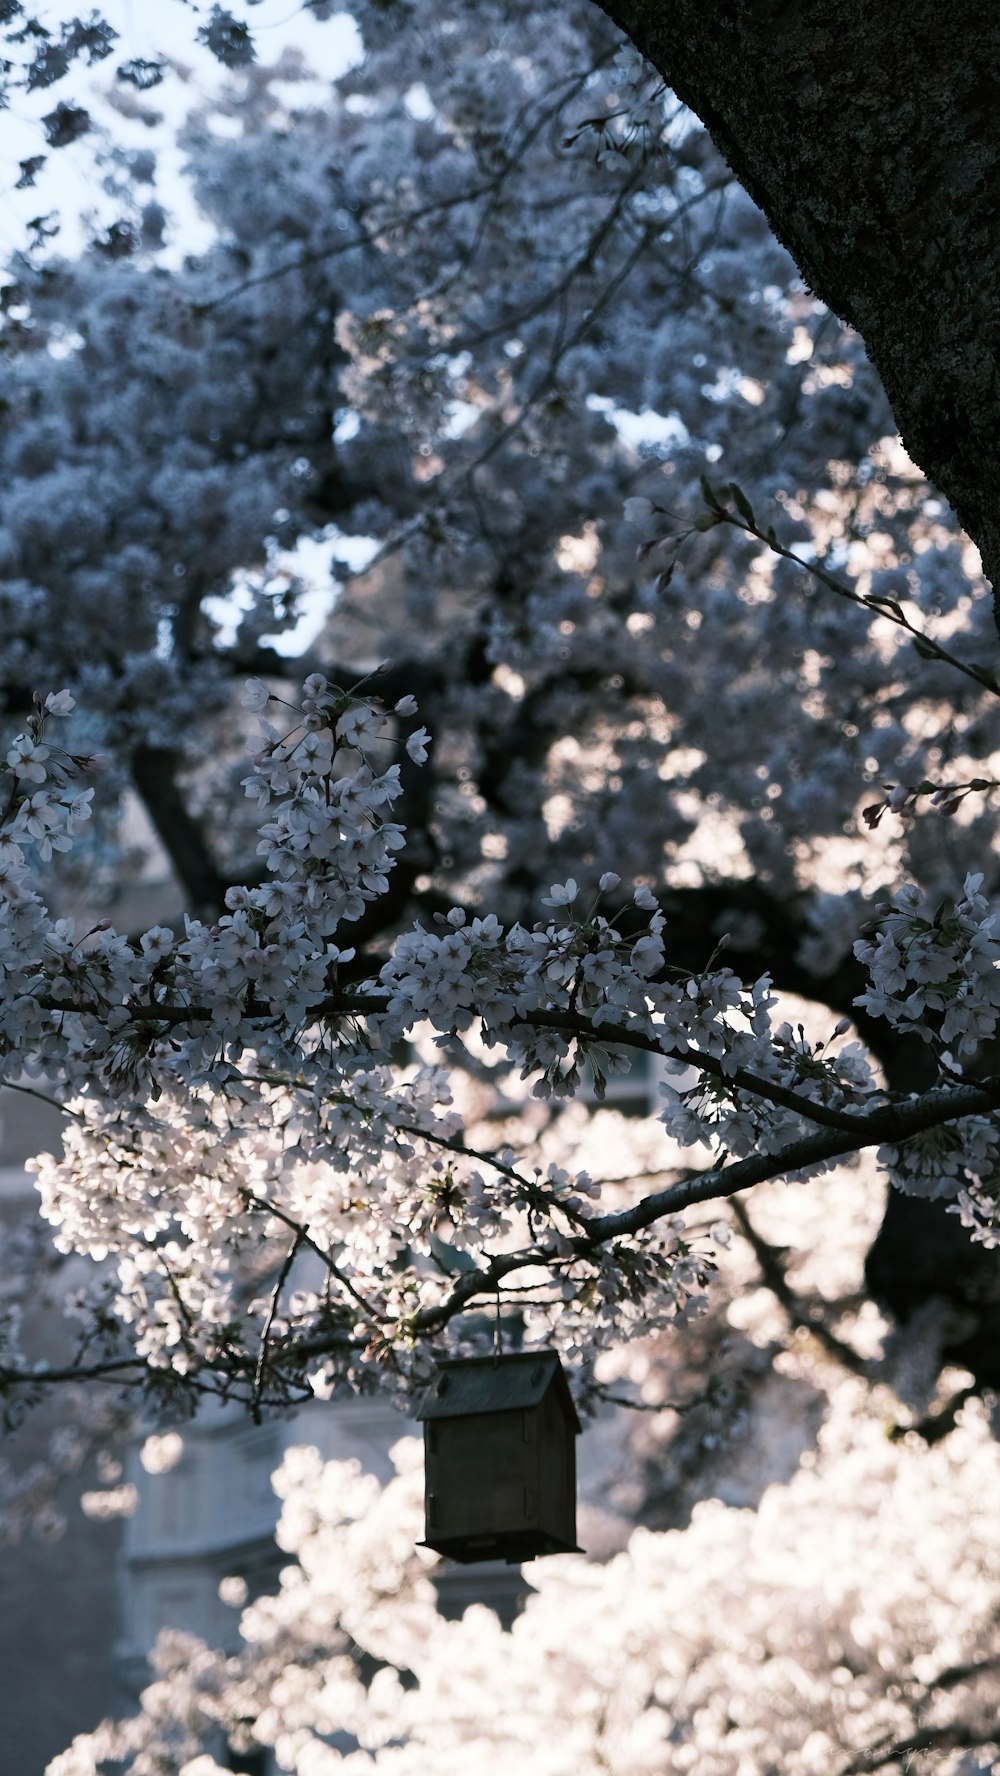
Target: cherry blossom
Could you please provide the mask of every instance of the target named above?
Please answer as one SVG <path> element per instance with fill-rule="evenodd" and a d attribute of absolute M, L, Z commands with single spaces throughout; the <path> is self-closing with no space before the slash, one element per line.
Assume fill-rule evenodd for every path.
<path fill-rule="evenodd" d="M 394 1450 L 399 1474 L 383 1489 L 353 1463 L 322 1463 L 315 1448 L 292 1449 L 274 1479 L 283 1504 L 278 1540 L 292 1559 L 278 1591 L 242 1608 L 239 1651 L 228 1659 L 185 1634 L 162 1634 L 137 1716 L 81 1737 L 49 1766 L 49 1776 L 96 1776 L 114 1758 L 136 1773 L 150 1767 L 210 1776 L 222 1744 L 270 1747 L 281 1771 L 416 1776 L 416 1772 L 518 1767 L 535 1776 L 582 1772 L 708 1769 L 725 1776 L 781 1765 L 817 1775 L 907 1766 L 909 1749 L 934 1751 L 935 1767 L 951 1776 L 989 1770 L 995 1757 L 995 1620 L 997 1451 L 981 1419 L 970 1413 L 948 1444 L 926 1451 L 887 1441 L 857 1382 L 839 1383 L 814 1461 L 766 1491 L 755 1512 L 707 1499 L 684 1531 L 635 1530 L 620 1552 L 602 1564 L 564 1556 L 532 1566 L 532 1590 L 510 1632 L 478 1604 L 454 1622 L 436 1614 L 433 1563 L 413 1546 L 420 1534 L 419 1460 L 411 1440 Z M 226 1580 L 236 1608 L 245 1601 L 245 1586 Z M 502 1697 L 517 1697 L 517 1707 L 490 1706 Z"/>
<path fill-rule="evenodd" d="M 956 905 L 927 917 L 916 889 L 901 889 L 858 954 L 872 967 L 865 1008 L 904 1031 L 916 1025 L 939 1056 L 941 1086 L 917 1099 L 888 1095 L 841 1019 L 833 1036 L 812 1042 L 771 1017 L 777 1002 L 767 975 L 747 985 L 725 964 L 674 980 L 666 963 L 666 921 L 653 894 L 639 885 L 631 903 L 648 928 L 625 933 L 596 907 L 576 917 L 577 883 L 571 878 L 542 897 L 553 915 L 529 928 L 454 908 L 435 928 L 404 931 L 376 975 L 340 982 L 353 953 L 342 936 L 388 888 L 406 835 L 390 814 L 400 792 L 398 765 L 380 766 L 387 719 L 377 700 L 310 678 L 279 729 L 261 712 L 246 787 L 258 804 L 265 883 L 234 890 L 216 924 L 186 918 L 183 934 L 156 925 L 131 943 L 105 922 L 80 936 L 69 920 L 52 919 L 28 882 L 23 839 L 44 854 L 50 824 L 71 845 L 83 762 L 49 737 L 66 699 L 38 699 L 30 728 L 8 762 L 3 1021 L 6 1078 L 43 1074 L 69 1112 L 62 1156 L 34 1161 L 42 1209 L 59 1251 L 92 1260 L 95 1284 L 73 1302 L 84 1327 L 79 1373 L 119 1370 L 149 1391 L 206 1386 L 251 1405 L 308 1397 L 317 1373 L 365 1387 L 374 1361 L 403 1392 L 424 1375 L 436 1340 L 476 1338 L 462 1324 L 480 1301 L 530 1281 L 541 1314 L 534 1331 L 579 1361 L 583 1325 L 591 1352 L 665 1322 L 704 1291 L 712 1250 L 677 1235 L 677 1212 L 768 1177 L 808 1178 L 869 1146 L 903 1191 L 950 1199 L 981 1240 L 993 1240 L 996 1083 L 962 1075 L 996 1025 L 997 946 L 980 876 L 970 876 Z M 453 1095 L 473 1037 L 548 1102 L 572 1097 L 591 1074 L 599 1095 L 631 1049 L 656 1053 L 669 1064 L 662 1121 L 675 1141 L 709 1150 L 707 1170 L 624 1204 L 582 1169 L 539 1172 L 524 1152 L 469 1143 Z M 441 1227 L 468 1261 L 454 1276 L 430 1263 Z M 394 1060 L 424 1030 L 442 1062 Z M 27 1379 L 14 1354 L 3 1371 L 8 1390 Z M 300 1284 L 317 1263 L 326 1278 L 322 1295 Z M 24 780 L 17 764 L 30 755 L 42 776 Z"/>

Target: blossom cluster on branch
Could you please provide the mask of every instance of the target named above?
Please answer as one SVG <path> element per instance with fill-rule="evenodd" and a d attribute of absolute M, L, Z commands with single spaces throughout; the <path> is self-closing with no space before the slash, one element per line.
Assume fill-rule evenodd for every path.
<path fill-rule="evenodd" d="M 806 1177 L 876 1142 L 889 1177 L 907 1190 L 954 1197 L 979 1238 L 993 1241 L 996 1082 L 963 1077 L 996 1022 L 997 939 L 975 880 L 952 911 L 925 919 L 911 890 L 886 911 L 880 936 L 858 946 L 873 971 L 866 1007 L 906 1030 L 916 1017 L 939 1054 L 942 1084 L 919 1099 L 896 1099 L 879 1084 L 857 1042 L 809 1042 L 771 1016 L 776 1000 L 766 976 L 747 986 L 726 965 L 682 972 L 666 964 L 664 915 L 645 884 L 634 889 L 628 935 L 600 909 L 620 880 L 606 871 L 593 903 L 580 909 L 573 879 L 550 889 L 550 916 L 529 928 L 454 909 L 435 928 L 404 931 L 376 975 L 341 981 L 355 954 L 341 940 L 388 884 L 406 835 L 391 814 L 401 790 L 395 748 L 426 757 L 426 730 L 405 731 L 417 707 L 409 695 L 387 710 L 366 685 L 343 689 L 311 673 L 296 704 L 270 695 L 263 681 L 248 680 L 245 701 L 261 722 L 244 788 L 259 808 L 263 884 L 232 889 L 217 923 L 187 918 L 182 935 L 156 925 L 131 941 L 103 922 L 85 934 L 50 916 L 29 878 L 28 855 L 69 844 L 90 803 L 75 782 L 86 761 L 53 740 L 53 725 L 73 717 L 70 693 L 49 694 L 6 755 L 2 848 L 3 1076 L 15 1083 L 44 1078 L 68 1111 L 63 1155 L 32 1162 L 58 1250 L 94 1261 L 94 1281 L 72 1297 L 80 1353 L 69 1373 L 120 1378 L 177 1401 L 208 1389 L 259 1407 L 385 1376 L 406 1390 L 444 1337 L 476 1345 L 476 1312 L 502 1291 L 525 1304 L 526 1332 L 565 1349 L 585 1377 L 599 1348 L 669 1320 L 703 1290 L 712 1268 L 710 1246 L 686 1239 L 682 1211 L 768 1177 Z M 532 1167 L 530 1149 L 468 1146 L 452 1094 L 473 1037 L 550 1100 L 572 1096 L 589 1075 L 598 1093 L 637 1050 L 662 1057 L 668 1133 L 710 1152 L 706 1168 L 631 1201 L 582 1172 Z M 6 1355 L 4 1389 L 44 1385 L 45 1371 Z M 937 1035 L 926 1014 L 944 1010 Z"/>

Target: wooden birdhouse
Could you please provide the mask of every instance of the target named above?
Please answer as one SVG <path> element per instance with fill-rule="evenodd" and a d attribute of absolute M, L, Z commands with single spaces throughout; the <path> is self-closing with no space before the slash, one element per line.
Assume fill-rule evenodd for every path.
<path fill-rule="evenodd" d="M 558 1356 L 553 1351 L 448 1361 L 442 1364 L 422 1396 L 416 1418 L 424 1423 L 426 1545 L 460 1563 L 502 1559 L 512 1565 L 544 1555 L 579 1550 L 576 1541 L 576 1480 L 575 1439 L 581 1427 Z"/>

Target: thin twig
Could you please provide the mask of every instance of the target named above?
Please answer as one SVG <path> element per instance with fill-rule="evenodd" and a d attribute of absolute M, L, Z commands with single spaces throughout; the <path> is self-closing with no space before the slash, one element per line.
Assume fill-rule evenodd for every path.
<path fill-rule="evenodd" d="M 792 1326 L 807 1330 L 832 1357 L 851 1372 L 870 1380 L 868 1365 L 853 1348 L 834 1334 L 820 1317 L 816 1317 L 806 1309 L 789 1284 L 783 1263 L 777 1249 L 763 1239 L 754 1227 L 744 1203 L 735 1197 L 730 1204 L 731 1212 L 755 1256 L 765 1285 L 778 1301 Z"/>
<path fill-rule="evenodd" d="M 266 1319 L 262 1330 L 250 1404 L 255 1423 L 260 1423 L 260 1402 L 264 1379 L 268 1341 L 275 1317 L 281 1293 L 289 1275 L 303 1240 L 301 1229 L 296 1235 L 278 1273 L 270 1299 Z"/>
<path fill-rule="evenodd" d="M 711 1397 L 711 1390 L 705 1390 L 685 1401 L 672 1401 L 652 1402 L 640 1401 L 613 1393 L 608 1387 L 598 1386 L 593 1391 L 595 1396 L 604 1403 L 628 1409 L 629 1411 L 655 1413 L 670 1411 L 682 1415 L 700 1406 L 710 1403 Z"/>
<path fill-rule="evenodd" d="M 835 594 L 875 615 L 884 617 L 911 637 L 921 652 L 955 669 L 992 694 L 1000 697 L 1000 682 L 991 670 L 961 660 L 908 618 L 898 600 L 877 595 L 873 596 L 860 593 L 817 563 L 805 559 L 779 541 L 773 527 L 763 531 L 742 507 L 738 515 L 720 503 L 711 507 L 721 521 L 727 523 L 762 542 L 775 555 L 794 564 Z"/>
<path fill-rule="evenodd" d="M 0 1083 L 2 1089 L 14 1091 L 30 1097 L 56 1110 L 61 1114 L 82 1122 L 84 1118 L 78 1113 L 42 1091 L 4 1078 Z"/>
<path fill-rule="evenodd" d="M 368 1318 L 374 1321 L 378 1316 L 357 1288 L 331 1257 L 309 1234 L 305 1227 L 299 1223 L 285 1210 L 263 1198 L 249 1192 L 245 1198 L 249 1205 L 277 1219 L 294 1233 L 298 1241 L 318 1257 L 325 1268 L 353 1298 Z"/>

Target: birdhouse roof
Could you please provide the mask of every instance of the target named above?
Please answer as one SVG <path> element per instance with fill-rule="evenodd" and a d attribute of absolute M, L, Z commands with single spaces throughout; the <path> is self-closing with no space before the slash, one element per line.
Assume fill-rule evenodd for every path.
<path fill-rule="evenodd" d="M 541 1404 L 550 1387 L 555 1387 L 565 1415 L 577 1433 L 581 1428 L 559 1358 L 554 1351 L 450 1360 L 442 1363 L 421 1397 L 416 1416 L 419 1421 L 530 1409 Z"/>

